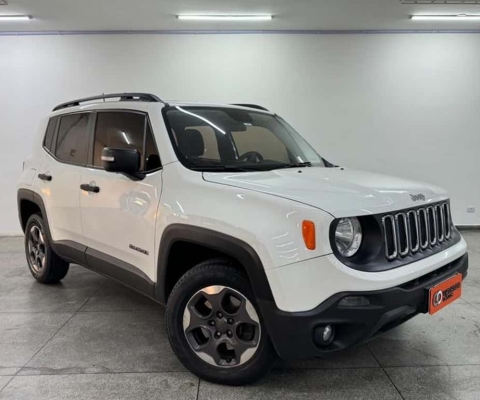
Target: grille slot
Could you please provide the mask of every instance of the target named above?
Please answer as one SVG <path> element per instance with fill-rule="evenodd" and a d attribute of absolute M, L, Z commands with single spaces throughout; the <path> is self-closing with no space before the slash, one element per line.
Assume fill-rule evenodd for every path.
<path fill-rule="evenodd" d="M 419 231 L 418 216 L 416 212 L 412 210 L 407 213 L 408 221 L 408 226 L 410 234 L 409 236 L 410 240 L 409 242 L 410 250 L 412 253 L 416 253 L 419 249 L 420 245 L 419 235 Z"/>
<path fill-rule="evenodd" d="M 435 207 L 437 226 L 437 239 L 439 243 L 443 242 L 444 238 L 445 220 L 444 222 L 443 211 L 443 205 L 436 205 Z"/>
<path fill-rule="evenodd" d="M 450 212 L 450 208 L 448 203 L 445 203 L 443 206 L 444 211 L 445 229 L 445 238 L 448 239 L 451 237 L 451 225 Z"/>
<path fill-rule="evenodd" d="M 429 242 L 431 246 L 435 245 L 437 241 L 437 233 L 436 214 L 434 208 L 431 206 L 427 208 L 428 226 L 429 238 Z"/>
<path fill-rule="evenodd" d="M 427 248 L 429 244 L 428 231 L 428 221 L 427 214 L 425 209 L 421 209 L 417 211 L 419 220 L 420 241 L 420 245 L 422 249 L 426 249 Z"/>
<path fill-rule="evenodd" d="M 392 215 L 388 215 L 382 218 L 383 223 L 384 231 L 385 250 L 387 259 L 391 260 L 396 258 L 398 253 L 397 252 L 397 247 L 396 232 L 395 221 Z"/>
<path fill-rule="evenodd" d="M 451 217 L 449 204 L 445 202 L 428 206 L 388 215 L 383 216 L 382 220 L 384 239 L 385 253 L 388 260 L 392 260 L 432 248 L 449 240 L 452 235 Z"/>
<path fill-rule="evenodd" d="M 400 256 L 404 256 L 408 254 L 409 250 L 409 239 L 406 214 L 400 213 L 395 216 L 397 226 L 397 230 L 398 248 Z"/>

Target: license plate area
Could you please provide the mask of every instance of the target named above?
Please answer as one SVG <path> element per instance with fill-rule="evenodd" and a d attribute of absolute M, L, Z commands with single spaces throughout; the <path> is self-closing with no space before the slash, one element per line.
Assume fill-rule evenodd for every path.
<path fill-rule="evenodd" d="M 462 289 L 462 274 L 457 274 L 452 277 L 429 289 L 429 314 L 433 315 L 457 299 L 461 297 Z"/>

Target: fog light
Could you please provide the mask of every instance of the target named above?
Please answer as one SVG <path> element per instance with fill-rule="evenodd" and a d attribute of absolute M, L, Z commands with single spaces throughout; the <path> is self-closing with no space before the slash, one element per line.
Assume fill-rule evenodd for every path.
<path fill-rule="evenodd" d="M 340 301 L 338 305 L 341 307 L 355 307 L 366 306 L 370 305 L 370 303 L 369 299 L 363 296 L 348 296 L 346 297 L 345 297 Z"/>
<path fill-rule="evenodd" d="M 324 347 L 330 345 L 333 341 L 335 337 L 335 327 L 332 325 L 320 325 L 322 326 L 317 326 L 314 331 L 314 340 L 317 345 Z"/>

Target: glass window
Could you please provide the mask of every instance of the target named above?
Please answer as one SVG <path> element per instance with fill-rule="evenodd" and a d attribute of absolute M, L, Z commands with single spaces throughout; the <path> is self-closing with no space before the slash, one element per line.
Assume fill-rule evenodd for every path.
<path fill-rule="evenodd" d="M 152 132 L 144 114 L 118 111 L 113 112 L 98 112 L 95 131 L 94 152 L 94 166 L 103 167 L 101 157 L 104 147 L 131 149 L 135 149 L 140 153 L 141 159 L 141 171 L 149 171 L 160 167 L 160 160 L 157 148 L 154 141 Z"/>
<path fill-rule="evenodd" d="M 166 114 L 167 123 L 172 142 L 180 161 L 189 168 L 208 171 L 221 171 L 226 169 L 233 171 L 258 170 L 269 170 L 280 168 L 314 166 L 325 167 L 322 159 L 310 145 L 291 127 L 284 120 L 277 116 L 269 113 L 231 108 L 188 106 L 182 107 L 176 106 L 169 109 Z"/>
<path fill-rule="evenodd" d="M 61 117 L 57 140 L 56 151 L 56 155 L 60 160 L 77 164 L 86 164 L 88 156 L 88 126 L 89 114 L 83 113 L 62 116 Z"/>
<path fill-rule="evenodd" d="M 288 152 L 286 147 L 280 139 L 272 132 L 266 128 L 255 126 L 247 126 L 245 131 L 236 132 L 232 130 L 232 136 L 237 148 L 238 153 L 240 156 L 251 152 L 257 152 L 261 154 L 264 159 L 270 159 L 285 163 L 290 163 Z"/>
<path fill-rule="evenodd" d="M 188 154 L 191 149 L 189 149 L 192 145 L 192 138 L 195 136 L 200 137 L 201 135 L 202 142 L 199 142 L 199 153 L 197 157 L 206 160 L 217 161 L 221 161 L 218 147 L 218 143 L 214 129 L 209 126 L 189 126 L 179 131 L 178 138 L 176 132 L 173 131 L 176 144 L 180 147 L 185 154 Z"/>
<path fill-rule="evenodd" d="M 44 142 L 44 147 L 51 151 L 52 149 L 54 133 L 55 133 L 55 129 L 58 117 L 54 117 L 49 120 L 49 121 L 46 132 Z"/>

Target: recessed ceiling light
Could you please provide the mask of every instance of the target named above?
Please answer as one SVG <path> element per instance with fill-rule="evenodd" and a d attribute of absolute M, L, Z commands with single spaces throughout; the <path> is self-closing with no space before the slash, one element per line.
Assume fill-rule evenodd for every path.
<path fill-rule="evenodd" d="M 457 15 L 412 15 L 411 18 L 412 20 L 437 21 L 465 21 L 463 22 L 470 21 L 480 21 L 480 15 L 475 15 L 459 14 Z"/>
<path fill-rule="evenodd" d="M 12 21 L 29 20 L 33 19 L 33 17 L 28 15 L 0 15 L 0 21 Z"/>
<path fill-rule="evenodd" d="M 256 21 L 269 20 L 273 19 L 273 15 L 177 15 L 177 18 L 181 20 L 194 20 L 215 21 Z"/>

